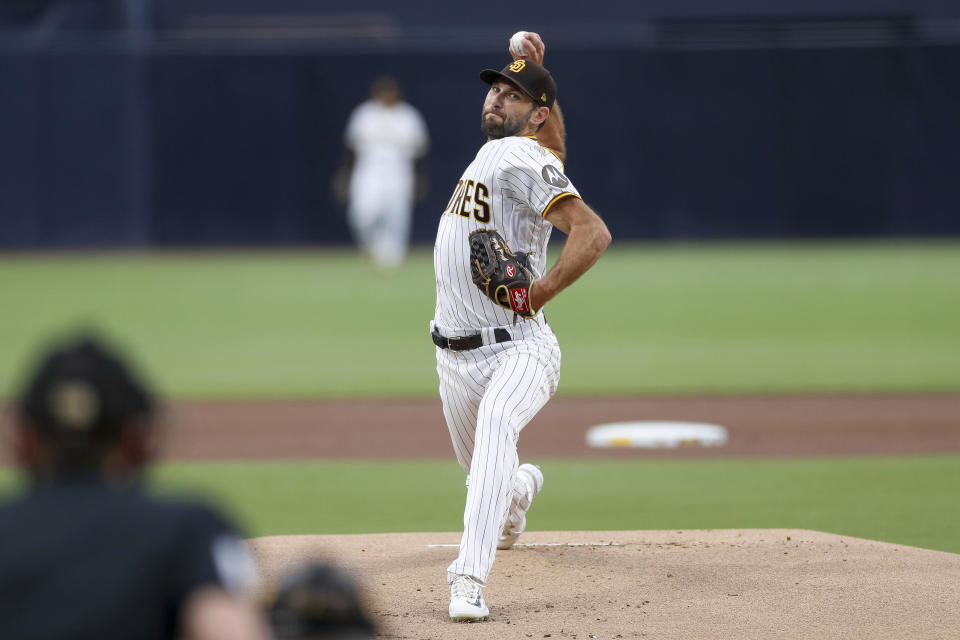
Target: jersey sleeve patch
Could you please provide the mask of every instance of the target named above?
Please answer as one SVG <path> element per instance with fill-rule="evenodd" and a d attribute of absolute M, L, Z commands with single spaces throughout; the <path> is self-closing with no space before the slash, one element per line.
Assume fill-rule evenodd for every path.
<path fill-rule="evenodd" d="M 534 142 L 524 139 L 522 143 L 516 143 L 504 156 L 499 181 L 501 189 L 506 192 L 508 196 L 526 204 L 533 214 L 545 215 L 554 201 L 565 195 L 579 195 L 577 190 L 565 174 L 552 154 Z"/>
<path fill-rule="evenodd" d="M 216 571 L 221 583 L 228 592 L 238 595 L 252 592 L 259 587 L 260 579 L 258 568 L 251 552 L 245 541 L 234 535 L 223 534 L 213 540 L 211 546 L 211 553 Z"/>
<path fill-rule="evenodd" d="M 569 183 L 569 181 L 561 171 L 551 164 L 545 164 L 542 169 L 541 174 L 545 182 L 555 187 L 561 188 L 566 187 Z"/>

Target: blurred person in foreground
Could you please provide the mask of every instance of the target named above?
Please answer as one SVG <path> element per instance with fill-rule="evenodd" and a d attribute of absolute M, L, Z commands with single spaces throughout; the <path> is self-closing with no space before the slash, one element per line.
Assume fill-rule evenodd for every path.
<path fill-rule="evenodd" d="M 355 108 L 348 119 L 344 139 L 346 149 L 344 162 L 334 177 L 334 190 L 338 198 L 347 204 L 348 221 L 356 241 L 380 267 L 391 268 L 401 265 L 408 250 L 414 203 L 424 199 L 427 189 L 425 160 L 429 145 L 428 130 L 420 113 L 411 105 L 403 101 L 399 86 L 394 78 L 382 75 L 372 83 L 369 99 Z"/>
<path fill-rule="evenodd" d="M 151 460 L 155 438 L 155 403 L 150 393 L 121 357 L 93 338 L 81 337 L 49 350 L 26 381 L 17 403 L 11 436 L 17 461 L 30 482 L 24 494 L 0 508 L 0 638 L 93 640 L 128 639 L 242 640 L 270 638 L 266 622 L 244 593 L 255 588 L 257 568 L 245 543 L 218 513 L 198 503 L 148 497 L 141 484 L 143 472 Z"/>
<path fill-rule="evenodd" d="M 279 583 L 274 599 L 268 609 L 272 628 L 278 640 L 368 640 L 375 635 L 376 629 L 362 600 L 362 596 L 356 583 L 346 571 L 328 563 L 311 562 L 286 575 Z"/>

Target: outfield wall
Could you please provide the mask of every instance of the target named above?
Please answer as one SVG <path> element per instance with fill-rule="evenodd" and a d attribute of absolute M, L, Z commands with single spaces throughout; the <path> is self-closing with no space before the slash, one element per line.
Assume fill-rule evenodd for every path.
<path fill-rule="evenodd" d="M 407 39 L 343 49 L 330 40 L 241 38 L 228 28 L 229 37 L 126 34 L 33 42 L 21 34 L 0 39 L 0 213 L 0 247 L 332 243 L 349 240 L 343 213 L 333 200 L 329 180 L 341 158 L 342 129 L 350 109 L 365 96 L 369 81 L 381 72 L 397 75 L 409 99 L 425 113 L 434 142 L 428 165 L 432 190 L 417 212 L 414 238 L 430 241 L 437 216 L 482 140 L 478 124 L 484 88 L 475 75 L 479 69 L 506 63 L 502 41 L 479 37 L 464 47 Z M 646 23 L 609 41 L 577 39 L 558 27 L 555 40 L 547 29 L 548 61 L 558 80 L 569 131 L 568 175 L 621 239 L 939 235 L 960 233 L 956 179 L 960 172 L 960 43 L 926 34 L 909 18 L 895 16 L 872 22 L 838 22 L 843 38 L 816 45 L 817 32 L 775 21 L 737 25 L 741 40 L 717 40 L 727 23 Z"/>

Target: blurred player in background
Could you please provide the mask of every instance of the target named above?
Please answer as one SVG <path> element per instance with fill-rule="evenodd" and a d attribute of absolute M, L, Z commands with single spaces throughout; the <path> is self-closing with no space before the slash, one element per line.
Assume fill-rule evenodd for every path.
<path fill-rule="evenodd" d="M 340 199 L 348 203 L 348 218 L 351 229 L 358 244 L 367 251 L 378 265 L 387 268 L 397 267 L 405 258 L 408 248 L 414 202 L 425 198 L 427 186 L 424 164 L 429 145 L 428 130 L 419 112 L 403 100 L 397 83 L 391 76 L 376 78 L 371 87 L 371 98 L 354 109 L 349 118 L 345 133 L 346 159 L 334 179 L 334 189 Z"/>
<path fill-rule="evenodd" d="M 141 486 L 141 477 L 153 454 L 155 401 L 123 360 L 95 340 L 80 339 L 49 351 L 26 384 L 19 399 L 12 436 L 18 463 L 30 476 L 26 494 L 0 507 L 0 638 L 95 640 L 129 639 L 241 640 L 271 637 L 264 617 L 247 598 L 256 587 L 257 573 L 252 554 L 230 525 L 218 513 L 198 503 L 148 497 Z"/>
<path fill-rule="evenodd" d="M 376 629 L 363 601 L 362 594 L 352 577 L 344 570 L 327 563 L 312 562 L 282 577 L 274 599 L 268 608 L 271 625 L 278 640 L 368 640 L 375 635 Z"/>

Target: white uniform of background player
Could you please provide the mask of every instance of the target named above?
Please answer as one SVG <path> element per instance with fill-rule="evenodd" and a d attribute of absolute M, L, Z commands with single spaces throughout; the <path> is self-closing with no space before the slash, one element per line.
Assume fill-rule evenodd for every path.
<path fill-rule="evenodd" d="M 436 348 L 437 366 L 443 409 L 457 459 L 469 478 L 459 554 L 447 569 L 451 590 L 450 617 L 459 621 L 484 619 L 489 613 L 482 594 L 498 548 L 509 548 L 525 527 L 525 512 L 543 484 L 543 476 L 534 465 L 519 465 L 517 443 L 522 429 L 553 395 L 559 382 L 561 355 L 557 339 L 541 311 L 525 321 L 489 300 L 472 282 L 468 236 L 473 229 L 496 228 L 514 252 L 530 252 L 530 266 L 539 279 L 529 291 L 533 309 L 538 309 L 590 267 L 609 243 L 610 235 L 602 221 L 583 201 L 563 171 L 561 157 L 565 155 L 562 117 L 554 103 L 557 86 L 542 65 L 543 42 L 535 33 L 527 40 L 532 53 L 525 58 L 514 53 L 515 61 L 501 72 L 486 70 L 480 77 L 492 85 L 484 104 L 483 128 L 489 139 L 461 177 L 440 220 L 434 254 L 437 300 L 431 331 Z M 554 225 L 568 233 L 568 240 L 557 264 L 546 274 L 547 245 Z"/>
<path fill-rule="evenodd" d="M 429 141 L 427 128 L 419 112 L 411 105 L 400 100 L 397 85 L 391 78 L 376 79 L 371 91 L 373 97 L 356 108 L 350 115 L 345 133 L 345 143 L 355 156 L 349 182 L 348 216 L 351 229 L 358 243 L 365 248 L 380 266 L 395 267 L 403 261 L 408 248 L 415 190 L 415 161 L 426 153 Z"/>

